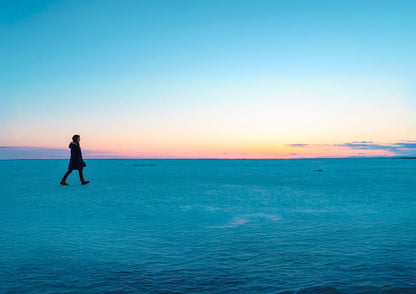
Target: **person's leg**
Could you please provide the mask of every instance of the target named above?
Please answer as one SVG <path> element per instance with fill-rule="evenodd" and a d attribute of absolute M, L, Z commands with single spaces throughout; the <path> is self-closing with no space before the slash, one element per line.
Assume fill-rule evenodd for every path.
<path fill-rule="evenodd" d="M 60 183 L 62 185 L 68 185 L 66 182 L 66 180 L 69 175 L 72 171 L 73 170 L 68 170 L 65 174 Z"/>
<path fill-rule="evenodd" d="M 88 184 L 89 182 L 90 181 L 85 181 L 84 177 L 83 176 L 83 172 L 81 168 L 79 171 L 80 180 L 82 185 Z"/>

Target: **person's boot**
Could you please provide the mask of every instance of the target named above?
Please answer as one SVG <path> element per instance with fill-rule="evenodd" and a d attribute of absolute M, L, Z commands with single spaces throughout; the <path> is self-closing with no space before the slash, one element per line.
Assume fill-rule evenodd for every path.
<path fill-rule="evenodd" d="M 62 178 L 62 179 L 60 183 L 62 185 L 68 185 L 70 184 L 66 183 L 66 177 Z"/>
<path fill-rule="evenodd" d="M 79 174 L 80 180 L 82 185 L 85 185 L 89 183 L 89 181 L 85 181 L 84 176 L 83 178 L 83 173 L 82 168 L 80 171 L 79 169 Z"/>
<path fill-rule="evenodd" d="M 88 184 L 90 181 L 84 181 L 86 180 L 82 177 L 79 179 L 81 180 L 81 184 L 84 185 Z"/>
<path fill-rule="evenodd" d="M 67 177 L 71 174 L 72 170 L 68 170 L 65 174 L 60 183 L 62 185 L 70 185 L 67 183 L 66 182 Z"/>

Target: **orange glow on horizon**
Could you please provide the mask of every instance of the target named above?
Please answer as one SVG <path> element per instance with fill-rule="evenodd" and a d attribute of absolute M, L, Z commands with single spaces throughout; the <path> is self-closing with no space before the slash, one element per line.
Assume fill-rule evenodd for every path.
<path fill-rule="evenodd" d="M 236 159 L 242 158 L 253 159 L 284 159 L 307 158 L 329 158 L 352 157 L 372 157 L 395 156 L 393 152 L 385 150 L 356 150 L 348 147 L 340 146 L 326 145 L 325 144 L 307 147 L 293 147 L 288 145 L 251 147 L 239 147 L 229 148 L 224 151 L 224 149 L 208 147 L 199 149 L 183 148 L 174 147 L 170 148 L 169 147 L 163 148 L 163 146 L 157 149 L 144 149 L 140 150 L 128 149 L 99 150 L 85 149 L 87 151 L 98 155 L 107 156 L 112 156 L 124 158 L 213 158 Z"/>

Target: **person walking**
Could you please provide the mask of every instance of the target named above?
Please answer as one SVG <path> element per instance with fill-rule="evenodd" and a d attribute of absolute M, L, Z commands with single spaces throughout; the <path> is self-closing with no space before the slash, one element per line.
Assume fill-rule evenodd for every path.
<path fill-rule="evenodd" d="M 68 145 L 71 150 L 71 155 L 68 170 L 65 174 L 60 183 L 62 185 L 69 185 L 66 182 L 67 177 L 70 175 L 73 170 L 78 170 L 80 179 L 82 185 L 85 185 L 89 183 L 89 181 L 86 181 L 83 176 L 83 168 L 87 166 L 86 165 L 83 159 L 80 144 L 80 136 L 75 134 L 72 138 L 72 142 Z"/>

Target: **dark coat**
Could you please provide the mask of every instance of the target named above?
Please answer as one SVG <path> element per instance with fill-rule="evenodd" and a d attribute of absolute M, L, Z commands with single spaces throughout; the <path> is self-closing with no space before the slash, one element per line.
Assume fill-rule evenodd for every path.
<path fill-rule="evenodd" d="M 83 161 L 81 149 L 79 144 L 75 142 L 71 142 L 69 145 L 69 147 L 71 150 L 71 155 L 68 169 L 71 170 L 82 170 L 86 165 L 84 161 Z"/>

